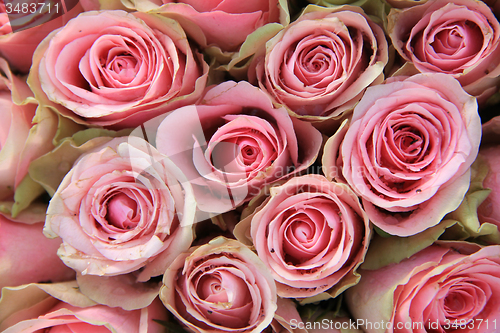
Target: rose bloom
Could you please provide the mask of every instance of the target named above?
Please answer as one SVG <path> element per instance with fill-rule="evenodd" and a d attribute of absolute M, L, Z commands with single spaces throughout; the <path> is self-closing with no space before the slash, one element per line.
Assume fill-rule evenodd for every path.
<path fill-rule="evenodd" d="M 63 26 L 72 18 L 76 16 L 83 11 L 77 0 L 72 0 L 70 5 L 70 1 L 66 1 L 68 11 L 63 11 L 63 8 L 59 2 L 59 7 L 53 7 L 51 13 L 48 12 L 49 8 L 49 2 L 45 2 L 34 0 L 8 1 L 10 14 L 7 14 L 7 9 L 4 1 L 0 1 L 0 55 L 7 60 L 13 69 L 26 74 L 29 72 L 34 52 L 40 42 L 52 31 Z M 29 13 L 22 14 L 22 7 L 23 3 L 29 4 L 27 9 Z M 20 5 L 20 14 L 15 11 L 16 5 Z M 39 5 L 37 3 L 44 4 L 44 6 Z M 55 8 L 59 8 L 59 13 Z M 54 6 L 54 2 L 50 4 Z M 14 27 L 14 34 L 12 24 Z"/>
<path fill-rule="evenodd" d="M 62 28 L 52 33 L 38 46 L 28 81 L 37 98 L 42 104 L 50 106 L 66 117 L 73 119 L 77 123 L 112 127 L 116 128 L 133 127 L 149 119 L 183 105 L 193 103 L 198 99 L 206 84 L 208 66 L 204 61 L 201 54 L 192 50 L 183 30 L 176 21 L 155 15 L 143 13 L 130 13 L 118 11 L 85 12 L 69 22 Z"/>
<path fill-rule="evenodd" d="M 433 245 L 402 261 L 373 271 L 360 270 L 362 277 L 360 283 L 346 291 L 345 298 L 351 313 L 355 319 L 362 319 L 373 324 L 368 324 L 363 328 L 366 333 L 374 333 L 411 332 L 415 333 L 434 332 L 497 332 L 498 319 L 500 315 L 498 300 L 500 296 L 500 246 L 489 246 L 481 248 L 478 244 L 460 242 L 450 242 L 449 244 Z M 383 327 L 379 324 L 385 322 Z"/>
<path fill-rule="evenodd" d="M 61 243 L 61 240 L 51 239 L 46 238 L 43 234 L 43 220 L 32 224 L 27 224 L 18 222 L 14 222 L 0 215 L 0 289 L 7 286 L 16 286 L 21 284 L 48 281 L 63 281 L 73 279 L 75 275 L 74 271 L 63 264 L 56 254 L 57 250 Z"/>
<path fill-rule="evenodd" d="M 328 178 L 339 178 L 337 170 L 341 168 L 343 178 L 362 199 L 363 205 L 371 221 L 387 233 L 402 236 L 414 235 L 440 222 L 444 215 L 458 207 L 468 189 L 470 181 L 470 166 L 477 155 L 481 134 L 481 126 L 475 99 L 463 91 L 459 83 L 450 76 L 442 74 L 419 74 L 408 78 L 369 88 L 355 109 L 351 122 L 339 148 L 339 132 L 326 142 L 323 163 Z"/>
<path fill-rule="evenodd" d="M 157 150 L 168 156 L 186 175 L 193 185 L 198 206 L 201 210 L 220 213 L 231 210 L 257 194 L 265 185 L 304 170 L 312 164 L 318 154 L 322 141 L 321 135 L 312 125 L 290 117 L 284 108 L 275 109 L 271 101 L 264 92 L 244 81 L 238 83 L 227 81 L 207 91 L 200 105 L 184 107 L 175 111 L 166 117 L 158 128 L 156 140 Z"/>
<path fill-rule="evenodd" d="M 128 273 L 143 268 L 138 277 L 138 281 L 146 281 L 152 276 L 161 275 L 170 261 L 178 254 L 188 249 L 193 239 L 192 224 L 194 220 L 195 205 L 191 188 L 178 168 L 142 139 L 131 137 L 113 139 L 107 144 L 81 156 L 63 180 L 49 204 L 44 232 L 49 237 L 61 237 L 63 241 L 58 254 L 65 264 L 82 274 L 113 276 Z"/>
<path fill-rule="evenodd" d="M 437 0 L 427 2 L 421 5 L 402 10 L 392 10 L 388 17 L 388 31 L 394 46 L 400 55 L 407 61 L 413 63 L 417 70 L 424 73 L 446 73 L 455 77 L 469 94 L 476 96 L 482 101 L 495 92 L 500 81 L 500 25 L 489 7 L 481 1 L 467 0 Z"/>
<path fill-rule="evenodd" d="M 245 40 L 247 36 L 267 23 L 279 21 L 282 9 L 278 0 L 256 0 L 244 2 L 237 0 L 217 0 L 213 1 L 197 0 L 182 0 L 178 1 L 170 0 L 131 0 L 130 3 L 134 5 L 130 7 L 142 11 L 146 11 L 154 9 L 157 12 L 162 13 L 170 17 L 178 18 L 180 22 L 190 27 L 190 29 L 200 30 L 204 36 L 205 40 L 203 44 L 210 46 L 218 46 L 221 50 L 232 52 L 237 51 L 240 46 Z M 200 36 L 193 36 L 195 38 L 199 40 Z"/>
<path fill-rule="evenodd" d="M 167 320 L 167 312 L 158 298 L 149 306 L 139 310 L 131 311 L 126 311 L 117 306 L 113 308 L 97 304 L 80 293 L 76 282 L 72 281 L 67 283 L 26 285 L 14 288 L 4 289 L 4 293 L 0 302 L 0 309 L 5 310 L 0 317 L 0 329 L 4 333 L 33 333 L 37 332 L 70 333 L 85 333 L 89 332 L 102 333 L 108 332 L 133 333 L 159 333 L 165 331 L 165 327 L 153 320 Z"/>
<path fill-rule="evenodd" d="M 271 188 L 270 195 L 255 212 L 238 224 L 234 233 L 239 240 L 244 241 L 249 233 L 258 255 L 269 268 L 277 284 L 278 296 L 299 298 L 317 295 L 335 285 L 337 289 L 346 288 L 353 281 L 341 282 L 342 278 L 355 276 L 354 270 L 362 263 L 368 247 L 371 232 L 368 218 L 362 208 L 357 197 L 347 185 L 328 181 L 325 177 L 317 175 L 308 175 L 293 178 L 281 186 Z"/>
<path fill-rule="evenodd" d="M 11 200 L 15 190 L 28 173 L 28 169 L 30 162 L 51 150 L 53 147 L 51 134 L 55 135 L 55 123 L 46 116 L 44 125 L 38 127 L 37 131 L 32 131 L 34 115 L 37 107 L 36 103 L 28 102 L 24 100 L 33 95 L 25 81 L 13 75 L 6 61 L 0 58 L 0 91 L 0 200 Z"/>
<path fill-rule="evenodd" d="M 297 20 L 281 31 L 267 43 L 265 59 L 261 58 L 257 60 L 256 71 L 260 87 L 271 95 L 276 102 L 285 106 L 294 114 L 314 120 L 321 120 L 339 116 L 344 112 L 353 108 L 361 96 L 365 88 L 376 81 L 383 81 L 383 70 L 388 60 L 388 46 L 382 29 L 368 18 L 359 7 L 345 6 L 329 9 L 310 6 Z"/>
<path fill-rule="evenodd" d="M 193 248 L 187 253 L 182 254 L 169 266 L 164 275 L 162 288 L 160 290 L 160 298 L 169 311 L 175 315 L 180 322 L 195 332 L 261 332 L 272 322 L 277 306 L 276 288 L 274 281 L 269 272 L 258 256 L 244 245 L 234 240 L 218 237 L 207 244 Z"/>

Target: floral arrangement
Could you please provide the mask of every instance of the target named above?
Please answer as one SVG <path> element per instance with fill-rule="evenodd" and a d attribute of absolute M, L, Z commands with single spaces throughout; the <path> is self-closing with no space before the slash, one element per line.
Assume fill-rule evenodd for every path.
<path fill-rule="evenodd" d="M 380 333 L 413 332 L 500 332 L 500 39 L 500 0 L 252 0 L 72 0 L 62 1 L 1 0 L 0 13 L 0 332 L 198 332 L 291 332 Z"/>

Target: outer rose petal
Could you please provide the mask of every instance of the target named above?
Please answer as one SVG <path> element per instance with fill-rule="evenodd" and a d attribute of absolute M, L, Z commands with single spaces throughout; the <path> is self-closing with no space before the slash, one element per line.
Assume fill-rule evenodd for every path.
<path fill-rule="evenodd" d="M 169 267 L 165 273 L 162 287 L 160 291 L 160 298 L 167 308 L 185 325 L 195 332 L 229 331 L 250 332 L 261 332 L 272 322 L 277 306 L 275 283 L 269 272 L 258 256 L 245 246 L 234 240 L 218 237 L 207 244 L 192 249 L 187 253 L 180 255 Z"/>
<path fill-rule="evenodd" d="M 181 168 L 193 185 L 200 210 L 220 213 L 230 210 L 255 196 L 263 186 L 305 169 L 315 160 L 321 144 L 321 134 L 309 124 L 290 117 L 284 108 L 276 109 L 265 93 L 244 81 L 238 82 L 227 81 L 208 90 L 200 104 L 179 109 L 167 116 L 158 127 L 156 142 L 159 151 L 167 156 Z"/>
<path fill-rule="evenodd" d="M 490 193 L 483 203 L 478 208 L 478 218 L 481 223 L 487 222 L 496 225 L 500 230 L 500 213 L 498 203 L 500 199 L 500 192 L 499 194 L 500 184 L 497 183 L 500 179 L 499 174 L 500 170 L 498 169 L 500 164 L 500 147 L 495 146 L 493 147 L 489 147 L 483 150 L 479 154 L 487 164 L 489 168 L 488 173 L 483 182 L 483 187 L 491 189 Z"/>
<path fill-rule="evenodd" d="M 58 252 L 65 263 L 82 274 L 103 275 L 112 276 L 132 272 L 144 267 L 138 277 L 138 281 L 146 281 L 152 276 L 160 275 L 176 255 L 189 247 L 193 238 L 192 224 L 194 220 L 195 205 L 191 188 L 178 168 L 145 141 L 135 137 L 114 139 L 82 156 L 63 180 L 49 205 L 44 233 L 51 237 L 59 236 L 64 240 Z"/>
<path fill-rule="evenodd" d="M 260 87 L 271 95 L 276 102 L 285 106 L 294 114 L 310 120 L 323 120 L 333 117 L 337 117 L 349 110 L 356 104 L 365 88 L 383 77 L 382 71 L 388 60 L 387 45 L 382 29 L 370 20 L 359 7 L 345 6 L 326 9 L 319 7 L 309 6 L 301 16 L 267 43 L 265 59 L 258 59 L 256 69 Z"/>
<path fill-rule="evenodd" d="M 14 76 L 5 60 L 0 59 L 0 69 L 3 75 L 0 80 L 0 194 L 0 200 L 11 200 L 14 193 L 28 172 L 28 167 L 32 161 L 51 150 L 53 146 L 52 140 L 56 130 L 56 119 L 51 115 L 47 115 L 42 119 L 38 119 L 46 110 L 39 109 L 35 112 L 37 106 L 32 100 L 32 93 L 24 80 L 18 77 Z"/>
<path fill-rule="evenodd" d="M 61 284 L 50 284 L 42 285 L 32 284 L 13 288 L 5 289 L 0 303 L 0 307 L 8 317 L 0 318 L 0 329 L 4 332 L 14 333 L 21 332 L 35 332 L 46 329 L 59 332 L 90 332 L 157 333 L 163 332 L 164 328 L 153 320 L 163 320 L 167 319 L 167 313 L 158 298 L 149 306 L 139 310 L 131 311 L 126 311 L 118 307 L 112 308 L 101 305 L 97 305 L 79 292 L 76 282 Z M 8 302 L 10 307 L 6 308 Z"/>
<path fill-rule="evenodd" d="M 58 17 L 40 25 L 13 33 L 10 25 L 9 18 L 5 11 L 0 9 L 0 22 L 5 24 L 0 30 L 0 53 L 2 57 L 6 59 L 13 68 L 25 74 L 29 72 L 32 62 L 33 55 L 38 45 L 50 32 L 63 26 L 72 18 L 76 16 L 83 11 L 82 6 L 79 3 L 68 12 Z M 36 0 L 31 2 L 37 3 Z"/>
<path fill-rule="evenodd" d="M 356 107 L 349 127 L 341 144 L 339 158 L 327 155 L 324 170 L 336 170 L 330 163 L 340 163 L 345 180 L 363 200 L 367 214 L 372 222 L 386 232 L 402 236 L 412 235 L 438 223 L 445 214 L 457 208 L 466 192 L 470 181 L 468 169 L 477 155 L 481 130 L 475 99 L 464 92 L 456 80 L 444 74 L 422 74 L 370 88 Z M 413 133 L 407 132 L 407 128 L 412 128 Z M 416 148 L 409 148 L 414 143 Z"/>
<path fill-rule="evenodd" d="M 178 23 L 174 20 L 144 13 L 129 14 L 122 11 L 84 12 L 63 28 L 52 33 L 40 44 L 34 56 L 34 63 L 28 81 L 40 103 L 49 106 L 78 123 L 105 126 L 112 126 L 116 128 L 133 127 L 147 120 L 181 106 L 195 102 L 200 96 L 205 85 L 208 73 L 208 66 L 203 60 L 201 54 L 192 51 L 184 32 Z"/>
<path fill-rule="evenodd" d="M 52 281 L 55 282 L 68 280 L 74 278 L 75 274 L 73 270 L 67 267 L 61 262 L 56 253 L 62 241 L 47 239 L 43 234 L 43 226 L 42 221 L 34 224 L 26 224 L 17 222 L 13 222 L 0 215 L 0 289 L 6 286 L 15 286 L 27 283 Z"/>
<path fill-rule="evenodd" d="M 488 330 L 483 323 L 494 321 L 500 315 L 497 305 L 499 290 L 498 285 L 500 278 L 500 246 L 488 246 L 481 249 L 477 244 L 454 242 L 449 244 L 432 245 L 398 264 L 390 265 L 374 271 L 361 271 L 362 277 L 360 283 L 346 292 L 346 299 L 351 313 L 355 319 L 363 319 L 367 322 L 390 323 L 391 328 L 387 329 L 388 325 L 378 329 L 374 325 L 363 327 L 366 333 L 418 332 L 445 332 L 447 320 L 452 323 L 455 319 L 459 324 L 462 319 L 467 323 L 474 322 L 474 327 L 467 326 L 462 332 L 484 332 L 491 331 L 491 325 Z M 464 304 L 456 296 L 460 292 L 462 297 L 469 300 L 467 308 L 476 307 L 471 311 L 460 317 L 460 311 L 453 312 L 457 305 Z M 394 329 L 399 325 L 404 329 L 398 330 Z M 476 297 L 473 301 L 468 296 Z M 487 298 L 480 298 L 485 294 Z M 411 326 L 412 321 L 415 326 Z"/>
<path fill-rule="evenodd" d="M 235 229 L 234 233 L 237 238 L 244 241 L 250 232 L 251 241 L 259 256 L 269 268 L 276 281 L 279 296 L 300 298 L 318 295 L 326 291 L 334 297 L 343 290 L 357 282 L 356 268 L 363 262 L 371 235 L 369 221 L 356 196 L 346 185 L 329 182 L 326 178 L 316 175 L 294 177 L 284 184 L 270 189 L 271 196 L 264 201 L 255 212 L 240 222 Z M 335 290 L 329 290 L 333 285 Z"/>
<path fill-rule="evenodd" d="M 246 37 L 259 28 L 271 22 L 278 22 L 280 18 L 281 5 L 278 0 L 259 0 L 248 2 L 243 2 L 236 0 L 214 1 L 165 1 L 151 0 L 130 0 L 130 8 L 134 8 L 140 11 L 146 11 L 153 10 L 168 17 L 172 17 L 180 21 L 187 30 L 200 29 L 203 36 L 202 47 L 215 46 L 226 52 L 232 52 L 237 51 L 241 44 L 245 41 Z M 191 36 L 198 41 L 202 38 L 201 36 Z M 238 29 L 231 29 L 238 25 Z"/>

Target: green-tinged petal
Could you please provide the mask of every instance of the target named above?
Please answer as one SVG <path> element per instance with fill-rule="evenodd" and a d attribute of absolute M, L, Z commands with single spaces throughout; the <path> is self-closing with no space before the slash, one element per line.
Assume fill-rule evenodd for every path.
<path fill-rule="evenodd" d="M 444 220 L 436 226 L 427 229 L 421 233 L 408 237 L 402 237 L 392 236 L 388 238 L 379 236 L 378 234 L 372 239 L 364 262 L 361 266 L 362 269 L 367 270 L 375 270 L 384 267 L 393 263 L 398 263 L 434 243 L 444 232 L 448 228 L 455 224 L 455 221 L 449 220 Z"/>
<path fill-rule="evenodd" d="M 373 20 L 375 18 L 380 21 L 377 23 L 383 22 L 384 26 L 386 26 L 387 19 L 386 18 L 389 12 L 391 7 L 386 1 L 382 0 L 309 0 L 310 3 L 320 6 L 328 8 L 333 8 L 345 5 L 357 6 L 362 8 L 366 14 L 370 15 Z M 305 8 L 304 13 L 307 11 L 315 11 L 307 8 L 309 7 L 317 7 L 312 5 Z"/>
<path fill-rule="evenodd" d="M 0 203 L 0 215 L 2 215 L 13 221 L 18 222 L 29 224 L 37 223 L 44 220 L 46 215 L 47 205 L 48 204 L 36 202 L 33 203 L 27 208 L 18 213 L 15 217 L 12 217 L 12 213 L 15 202 L 13 201 L 4 201 Z"/>
<path fill-rule="evenodd" d="M 99 276 L 86 274 L 88 275 L 78 275 L 77 280 L 80 291 L 94 301 L 112 307 L 120 307 L 125 310 L 134 310 L 144 308 L 150 305 L 158 295 L 161 285 L 160 281 L 137 282 L 135 274 L 129 274 L 113 276 Z"/>
<path fill-rule="evenodd" d="M 299 301 L 301 305 L 314 303 L 317 302 L 335 298 L 339 296 L 343 292 L 349 288 L 357 284 L 361 278 L 360 274 L 359 274 L 355 270 L 351 271 L 345 276 L 336 284 L 326 292 L 323 292 L 315 296 L 304 298 Z"/>
<path fill-rule="evenodd" d="M 104 144 L 109 141 L 114 137 L 120 136 L 129 133 L 125 131 L 118 132 L 100 129 L 88 129 L 78 132 L 71 137 L 63 139 L 59 145 L 55 149 L 32 162 L 29 168 L 29 173 L 33 180 L 40 184 L 48 192 L 50 196 L 53 196 L 63 178 L 81 154 L 89 151 L 94 148 Z"/>
<path fill-rule="evenodd" d="M 29 207 L 32 202 L 39 196 L 45 192 L 43 187 L 38 183 L 33 180 L 29 175 L 26 175 L 18 186 L 15 193 L 14 198 L 14 204 L 11 209 L 12 217 L 15 218 L 18 216 L 20 212 Z"/>
<path fill-rule="evenodd" d="M 259 54 L 265 52 L 265 44 L 280 31 L 284 28 L 284 25 L 277 23 L 269 23 L 259 28 L 249 35 L 247 37 L 245 41 L 240 48 L 239 52 L 233 54 L 228 64 L 224 65 L 218 67 L 218 70 L 223 70 L 229 72 L 233 77 L 240 78 L 245 76 L 251 64 L 252 57 L 256 54 Z M 214 56 L 222 63 L 223 63 L 222 51 L 216 47 L 211 49 L 207 50 L 209 55 Z"/>
<path fill-rule="evenodd" d="M 80 4 L 81 4 L 85 11 L 96 10 L 125 10 L 126 8 L 122 2 L 121 0 L 79 0 Z"/>
<path fill-rule="evenodd" d="M 487 175 L 489 170 L 487 162 L 486 163 L 480 154 L 478 157 L 471 167 L 471 183 L 468 191 L 459 207 L 454 211 L 448 214 L 445 218 L 457 221 L 465 233 L 461 235 L 464 238 L 473 237 L 475 238 L 480 237 L 490 243 L 500 243 L 500 232 L 495 224 L 487 223 L 481 223 L 478 218 L 478 208 L 488 196 L 492 190 L 483 187 L 483 182 Z"/>
<path fill-rule="evenodd" d="M 32 314 L 39 312 L 43 314 L 51 308 L 60 300 L 77 307 L 88 307 L 97 304 L 84 295 L 80 292 L 76 281 L 68 281 L 64 282 L 47 284 L 37 284 L 33 283 L 15 287 L 6 287 L 2 289 L 0 301 L 0 331 L 8 327 L 10 322 L 8 318 L 12 315 L 16 314 L 15 320 L 18 321 L 30 318 Z M 26 311 L 19 312 L 24 309 Z M 26 316 L 26 318 L 21 317 Z"/>

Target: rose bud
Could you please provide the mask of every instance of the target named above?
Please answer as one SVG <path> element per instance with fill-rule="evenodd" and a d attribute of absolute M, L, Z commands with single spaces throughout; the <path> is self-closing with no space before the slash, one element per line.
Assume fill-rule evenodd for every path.
<path fill-rule="evenodd" d="M 465 93 L 458 81 L 446 74 L 420 74 L 369 88 L 355 109 L 349 126 L 330 138 L 324 146 L 323 167 L 328 178 L 347 182 L 362 199 L 363 206 L 371 222 L 387 233 L 400 236 L 413 235 L 439 223 L 444 216 L 458 207 L 469 187 L 470 179 L 470 167 L 477 155 L 481 134 L 481 125 L 475 98 Z"/>
<path fill-rule="evenodd" d="M 396 50 L 407 62 L 411 62 L 416 69 L 423 73 L 443 73 L 451 75 L 457 79 L 468 93 L 477 97 L 478 101 L 483 102 L 496 91 L 500 82 L 500 25 L 489 7 L 483 1 L 467 0 L 437 0 L 429 1 L 424 4 L 401 10 L 392 9 L 388 17 L 388 31 Z"/>
<path fill-rule="evenodd" d="M 104 126 L 116 128 L 134 127 L 154 117 L 184 105 L 193 103 L 199 98 L 205 87 L 209 67 L 204 61 L 201 54 L 192 50 L 184 32 L 177 21 L 151 14 L 141 13 L 130 13 L 118 11 L 85 12 L 69 22 L 62 28 L 51 33 L 38 47 L 33 58 L 33 64 L 28 81 L 38 101 L 43 105 L 48 105 L 61 114 L 80 124 Z"/>
<path fill-rule="evenodd" d="M 314 296 L 326 291 L 335 297 L 342 291 L 357 282 L 359 275 L 355 273 L 356 268 L 362 263 L 367 250 L 371 234 L 369 221 L 356 196 L 349 187 L 344 184 L 330 182 L 325 177 L 317 175 L 309 175 L 292 178 L 282 185 L 270 188 L 270 195 L 255 211 L 236 226 L 234 234 L 241 241 L 253 245 L 259 256 L 270 270 L 277 283 L 278 296 L 292 298 L 301 298 Z"/>
<path fill-rule="evenodd" d="M 259 89 L 243 81 L 239 82 L 227 81 L 208 90 L 199 105 L 189 106 L 176 110 L 167 116 L 158 127 L 156 141 L 158 151 L 169 157 L 186 175 L 191 182 L 195 192 L 198 207 L 205 212 L 223 213 L 243 204 L 257 194 L 264 186 L 302 171 L 309 167 L 316 158 L 322 143 L 322 136 L 312 125 L 290 117 L 285 108 L 275 108 L 267 95 Z"/>
<path fill-rule="evenodd" d="M 164 274 L 163 285 L 160 291 L 160 298 L 167 308 L 176 316 L 179 321 L 193 331 L 198 333 L 213 332 L 236 332 L 254 333 L 261 332 L 272 322 L 277 306 L 276 288 L 274 281 L 269 272 L 258 256 L 244 245 L 234 240 L 218 237 L 207 244 L 193 248 L 188 252 L 180 255 L 168 268 Z"/>
<path fill-rule="evenodd" d="M 194 237 L 193 230 L 194 212 L 196 208 L 191 188 L 180 170 L 144 140 L 134 137 L 124 137 L 115 139 L 81 156 L 63 180 L 49 204 L 44 232 L 49 237 L 61 237 L 63 241 L 58 254 L 65 264 L 84 275 L 115 276 L 140 270 L 137 281 L 146 281 L 152 277 L 163 274 L 166 267 L 179 253 L 188 249 Z"/>
<path fill-rule="evenodd" d="M 333 117 L 339 117 L 345 112 L 350 111 L 359 100 L 366 87 L 377 81 L 383 81 L 383 70 L 388 61 L 388 47 L 382 28 L 375 24 L 359 7 L 345 6 L 326 9 L 309 5 L 300 17 L 280 32 L 267 43 L 265 57 L 257 58 L 256 71 L 259 87 L 271 95 L 275 102 L 286 107 L 295 116 L 311 120 L 323 120 Z"/>

